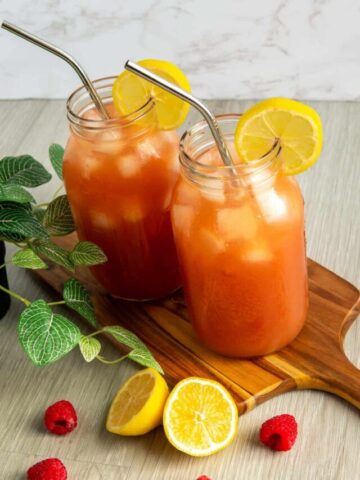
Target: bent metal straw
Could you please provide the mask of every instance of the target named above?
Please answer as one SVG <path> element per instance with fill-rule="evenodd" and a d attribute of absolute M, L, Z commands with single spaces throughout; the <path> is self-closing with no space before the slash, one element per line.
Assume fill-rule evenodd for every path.
<path fill-rule="evenodd" d="M 0 23 L 0 27 L 34 44 L 61 58 L 71 65 L 78 75 L 87 90 L 97 109 L 100 113 L 104 120 L 109 118 L 109 117 L 99 95 L 98 94 L 86 72 L 82 67 L 71 55 L 52 44 L 4 20 Z"/>
<path fill-rule="evenodd" d="M 232 159 L 215 117 L 205 105 L 192 95 L 184 90 L 147 69 L 133 62 L 128 60 L 125 64 L 124 68 L 129 71 L 139 76 L 178 97 L 190 104 L 202 114 L 208 124 L 217 146 L 224 164 L 226 166 L 232 167 L 231 171 L 235 175 L 237 175 Z"/>

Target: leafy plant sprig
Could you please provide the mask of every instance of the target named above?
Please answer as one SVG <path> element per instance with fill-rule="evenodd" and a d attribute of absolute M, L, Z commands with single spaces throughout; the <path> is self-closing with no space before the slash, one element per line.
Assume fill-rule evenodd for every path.
<path fill-rule="evenodd" d="M 107 258 L 98 246 L 88 241 L 79 241 L 70 252 L 56 244 L 51 237 L 68 235 L 74 231 L 75 226 L 66 194 L 57 195 L 62 191 L 62 184 L 50 202 L 38 204 L 27 189 L 37 187 L 48 182 L 53 177 L 41 164 L 28 154 L 15 157 L 5 157 L 0 160 L 0 240 L 13 244 L 19 248 L 9 262 L 18 267 L 32 270 L 48 268 L 47 259 L 73 273 L 80 266 L 92 266 L 106 262 Z M 63 285 L 63 300 L 50 302 L 40 299 L 32 301 L 0 285 L 0 289 L 23 303 L 25 307 L 20 316 L 17 328 L 20 343 L 31 361 L 38 366 L 43 366 L 57 361 L 77 346 L 86 362 L 90 362 L 96 359 L 107 364 L 116 364 L 128 358 L 143 366 L 152 367 L 162 373 L 161 367 L 143 342 L 133 333 L 120 326 L 108 326 L 97 330 L 89 335 L 83 335 L 77 325 L 64 316 L 54 312 L 57 305 L 65 305 L 76 312 L 90 323 L 95 329 L 99 326 L 89 292 L 77 279 L 71 278 Z M 101 355 L 101 344 L 97 337 L 102 333 L 112 336 L 115 340 L 130 348 L 129 353 L 115 360 L 108 360 Z M 60 145 L 52 144 L 49 149 L 50 161 L 58 177 L 63 181 L 62 170 L 64 150 Z M 0 268 L 6 268 L 6 262 Z"/>

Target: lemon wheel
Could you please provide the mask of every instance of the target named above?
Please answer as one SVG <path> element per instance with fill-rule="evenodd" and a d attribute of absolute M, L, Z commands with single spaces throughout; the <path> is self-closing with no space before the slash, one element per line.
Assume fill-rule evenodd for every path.
<path fill-rule="evenodd" d="M 235 143 L 238 154 L 246 163 L 260 158 L 270 151 L 276 139 L 280 139 L 281 147 L 281 155 L 283 170 L 287 175 L 293 175 L 304 171 L 316 162 L 321 152 L 322 146 L 322 124 L 318 113 L 311 107 L 294 100 L 283 98 L 272 98 L 260 102 L 248 110 L 241 116 L 235 132 Z"/>
<path fill-rule="evenodd" d="M 189 104 L 160 88 L 130 72 L 125 71 L 118 76 L 113 85 L 112 94 L 115 107 L 121 115 L 126 115 L 134 112 L 141 108 L 151 97 L 154 102 L 159 128 L 163 130 L 172 130 L 177 128 L 182 124 L 186 117 L 190 108 Z M 146 59 L 136 63 L 148 69 L 172 83 L 187 91 L 191 91 L 189 82 L 184 73 L 175 65 L 164 60 Z"/>
<path fill-rule="evenodd" d="M 194 377 L 189 377 L 178 383 L 170 394 L 165 406 L 163 418 L 163 424 L 166 436 L 173 446 L 184 453 L 194 456 L 207 456 L 221 450 L 231 443 L 237 433 L 238 413 L 236 405 L 230 394 L 220 383 L 210 380 Z"/>

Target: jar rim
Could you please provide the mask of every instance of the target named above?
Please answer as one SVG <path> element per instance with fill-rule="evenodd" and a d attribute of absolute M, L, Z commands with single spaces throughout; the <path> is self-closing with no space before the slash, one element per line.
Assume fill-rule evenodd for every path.
<path fill-rule="evenodd" d="M 186 143 L 191 140 L 191 136 L 199 135 L 203 130 L 209 130 L 209 126 L 205 120 L 201 120 L 184 132 L 180 139 L 180 162 L 183 167 L 189 170 L 198 177 L 206 178 L 210 177 L 214 178 L 214 173 L 219 178 L 228 178 L 254 174 L 254 170 L 258 171 L 268 169 L 273 162 L 278 159 L 281 151 L 281 145 L 280 140 L 276 138 L 271 148 L 263 155 L 257 159 L 251 161 L 251 162 L 232 165 L 221 165 L 217 166 L 204 164 L 191 157 L 186 150 L 187 146 Z M 240 113 L 230 113 L 215 116 L 219 123 L 238 121 L 242 114 Z M 211 137 L 211 147 L 216 145 L 215 140 Z"/>
<path fill-rule="evenodd" d="M 88 119 L 73 111 L 73 103 L 76 102 L 76 96 L 85 95 L 90 99 L 92 105 L 94 106 L 89 93 L 84 85 L 81 85 L 70 94 L 66 102 L 67 117 L 72 124 L 75 124 L 84 128 L 88 128 L 93 130 L 116 127 L 117 128 L 122 127 L 127 124 L 132 123 L 139 120 L 155 107 L 154 99 L 150 96 L 145 103 L 131 113 L 124 115 L 119 115 L 118 117 L 106 119 Z M 101 98 L 101 92 L 98 91 L 102 89 L 112 87 L 112 85 L 117 76 L 113 75 L 109 76 L 101 77 L 94 80 L 92 82 L 94 86 L 97 90 Z M 103 85 L 98 86 L 101 83 L 106 83 Z"/>

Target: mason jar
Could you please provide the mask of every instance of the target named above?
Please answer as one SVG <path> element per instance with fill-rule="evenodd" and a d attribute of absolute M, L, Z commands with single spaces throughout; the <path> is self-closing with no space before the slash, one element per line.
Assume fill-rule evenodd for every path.
<path fill-rule="evenodd" d="M 181 176 L 175 189 L 172 207 L 172 220 L 184 290 L 190 318 L 196 333 L 203 343 L 214 351 L 227 356 L 250 357 L 268 354 L 282 348 L 294 339 L 303 327 L 306 318 L 308 305 L 308 291 L 304 228 L 304 208 L 302 195 L 295 179 L 282 173 L 280 144 L 276 142 L 270 152 L 259 160 L 246 164 L 240 162 L 234 147 L 234 133 L 240 115 L 222 115 L 217 118 L 236 166 L 232 168 L 223 165 L 207 124 L 201 121 L 184 134 L 180 143 Z"/>
<path fill-rule="evenodd" d="M 161 131 L 157 126 L 154 104 L 151 98 L 138 110 L 127 116 L 120 117 L 112 103 L 112 87 L 115 76 L 96 80 L 94 84 L 110 116 L 110 120 L 103 120 L 95 109 L 84 87 L 77 89 L 67 100 L 67 114 L 70 125 L 70 134 L 65 151 L 63 170 L 66 190 L 80 239 L 94 242 L 102 248 L 109 260 L 105 263 L 91 268 L 93 275 L 110 294 L 126 299 L 143 300 L 161 297 L 177 289 L 180 284 L 176 253 L 170 219 L 170 202 L 174 186 L 179 175 L 178 149 L 179 139 L 177 131 Z"/>

